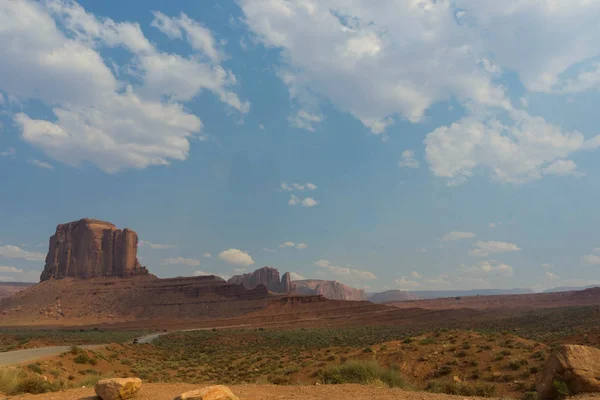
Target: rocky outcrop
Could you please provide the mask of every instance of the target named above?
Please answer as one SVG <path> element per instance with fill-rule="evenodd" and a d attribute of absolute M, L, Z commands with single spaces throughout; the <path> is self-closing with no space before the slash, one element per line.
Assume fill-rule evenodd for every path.
<path fill-rule="evenodd" d="M 142 381 L 138 378 L 113 378 L 107 379 L 99 380 L 95 386 L 95 393 L 103 400 L 120 400 L 133 398 L 142 386 Z"/>
<path fill-rule="evenodd" d="M 295 285 L 295 292 L 299 294 L 312 295 L 321 295 L 326 298 L 337 300 L 350 300 L 354 301 L 365 300 L 366 296 L 364 290 L 351 287 L 340 283 L 336 281 L 320 280 L 299 280 L 292 283 Z"/>
<path fill-rule="evenodd" d="M 221 385 L 213 385 L 201 389 L 189 391 L 181 394 L 176 400 L 238 400 L 238 397 L 234 395 L 232 391 L 227 386 Z"/>
<path fill-rule="evenodd" d="M 45 266 L 40 278 L 41 281 L 69 277 L 78 278 L 111 277 L 109 276 L 124 277 L 148 274 L 147 268 L 141 266 L 137 258 L 138 235 L 134 231 L 127 229 L 121 230 L 111 223 L 92 219 L 81 219 L 81 220 L 64 224 L 58 225 L 56 232 L 51 238 Z"/>
<path fill-rule="evenodd" d="M 578 345 L 562 345 L 557 348 L 546 361 L 537 381 L 537 390 L 540 400 L 556 399 L 560 396 L 571 395 L 582 393 L 600 392 L 600 349 Z"/>
<path fill-rule="evenodd" d="M 277 293 L 287 293 L 291 291 L 293 287 L 289 273 L 285 273 L 281 279 L 278 269 L 266 266 L 265 267 L 258 269 L 251 273 L 240 275 L 236 275 L 230 278 L 227 282 L 233 284 L 243 285 L 246 289 L 252 289 L 260 285 L 265 286 L 269 291 Z"/>

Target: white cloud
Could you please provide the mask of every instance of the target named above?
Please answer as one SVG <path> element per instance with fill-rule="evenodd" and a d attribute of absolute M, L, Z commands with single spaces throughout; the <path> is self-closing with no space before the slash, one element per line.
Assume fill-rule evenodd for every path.
<path fill-rule="evenodd" d="M 300 201 L 300 199 L 296 196 L 292 194 L 291 194 L 289 199 L 288 204 L 289 205 L 293 206 L 298 204 Z"/>
<path fill-rule="evenodd" d="M 187 159 L 190 148 L 189 138 L 201 131 L 202 123 L 198 117 L 188 112 L 179 101 L 188 101 L 205 89 L 212 92 L 225 104 L 246 114 L 250 104 L 242 101 L 229 89 L 237 84 L 235 76 L 220 66 L 215 54 L 204 40 L 210 32 L 204 31 L 204 37 L 197 36 L 199 24 L 183 15 L 171 21 L 180 27 L 197 52 L 186 58 L 176 54 L 163 53 L 147 40 L 138 23 L 116 22 L 107 18 L 98 19 L 76 3 L 51 0 L 36 2 L 24 1 L 4 2 L 0 18 L 0 69 L 4 71 L 0 79 L 0 89 L 20 99 L 37 99 L 51 107 L 54 115 L 50 120 L 34 119 L 22 111 L 13 117 L 22 132 L 22 138 L 56 160 L 71 166 L 79 166 L 89 162 L 110 173 L 129 168 L 144 168 L 151 165 L 163 165 Z M 101 55 L 100 48 L 123 48 L 132 58 L 127 65 L 117 65 L 120 80 L 113 73 Z"/>
<path fill-rule="evenodd" d="M 332 274 L 348 278 L 360 280 L 364 279 L 371 280 L 378 278 L 371 272 L 364 270 L 346 267 L 334 266 L 331 262 L 327 260 L 322 259 L 315 262 L 314 265 L 320 268 L 326 269 Z"/>
<path fill-rule="evenodd" d="M 577 171 L 577 165 L 573 161 L 569 160 L 562 160 L 560 159 L 553 162 L 542 170 L 545 175 L 565 176 L 572 175 L 576 176 L 580 176 L 583 174 Z"/>
<path fill-rule="evenodd" d="M 315 190 L 318 188 L 315 184 L 308 182 L 304 184 L 296 183 L 294 183 L 288 184 L 284 182 L 283 181 L 280 187 L 283 190 L 290 191 L 299 190 L 297 191 L 302 191 L 309 190 L 307 191 Z"/>
<path fill-rule="evenodd" d="M 298 243 L 297 245 L 296 243 L 296 248 L 299 249 L 305 249 L 309 246 L 307 244 L 303 243 Z"/>
<path fill-rule="evenodd" d="M 275 249 L 263 248 L 263 251 L 268 252 L 272 252 L 270 253 L 275 252 L 278 250 Z"/>
<path fill-rule="evenodd" d="M 259 129 L 264 130 L 265 128 L 266 127 L 262 124 L 259 124 Z"/>
<path fill-rule="evenodd" d="M 593 254 L 590 254 L 583 256 L 583 260 L 582 258 L 583 263 L 590 265 L 600 265 L 600 255 L 596 254 L 598 253 L 598 248 L 594 248 Z"/>
<path fill-rule="evenodd" d="M 410 150 L 406 150 L 402 152 L 402 159 L 398 162 L 398 166 L 404 168 L 419 168 L 420 164 L 419 161 L 414 158 L 414 151 Z"/>
<path fill-rule="evenodd" d="M 597 148 L 600 144 L 600 136 L 586 140 L 580 132 L 566 132 L 559 128 L 546 122 L 543 118 L 530 116 L 524 112 L 515 110 L 511 114 L 512 124 L 506 125 L 494 118 L 481 120 L 472 116 L 468 116 L 448 126 L 439 127 L 427 135 L 425 140 L 426 150 L 426 157 L 429 162 L 432 173 L 436 176 L 448 179 L 448 185 L 461 184 L 473 175 L 476 170 L 481 169 L 488 173 L 493 180 L 504 183 L 520 184 L 541 178 L 543 174 L 565 175 L 575 173 L 576 169 L 575 163 L 565 158 L 579 151 Z"/>
<path fill-rule="evenodd" d="M 53 170 L 54 168 L 51 164 L 34 159 L 30 159 L 32 160 L 28 160 L 28 163 L 39 168 Z"/>
<path fill-rule="evenodd" d="M 23 273 L 24 271 L 23 269 L 19 269 L 15 267 L 9 266 L 0 266 L 0 273 Z"/>
<path fill-rule="evenodd" d="M 302 280 L 306 279 L 305 277 L 295 272 L 291 272 L 290 274 L 290 278 L 292 281 L 295 280 Z"/>
<path fill-rule="evenodd" d="M 247 252 L 237 249 L 232 248 L 223 251 L 219 254 L 219 258 L 229 263 L 242 266 L 246 266 L 253 265 L 255 262 Z"/>
<path fill-rule="evenodd" d="M 6 151 L 0 152 L 0 156 L 6 157 L 11 156 L 12 156 L 16 155 L 16 151 L 14 148 L 10 147 L 5 150 Z"/>
<path fill-rule="evenodd" d="M 0 246 L 0 256 L 8 258 L 23 259 L 30 261 L 44 261 L 46 257 L 46 254 L 37 252 L 31 252 L 24 250 L 17 246 L 11 245 Z"/>
<path fill-rule="evenodd" d="M 421 279 L 424 277 L 421 274 L 415 271 L 413 271 L 412 270 L 411 275 L 414 279 Z"/>
<path fill-rule="evenodd" d="M 544 268 L 552 268 L 553 266 L 553 265 L 548 263 L 545 263 L 541 264 L 541 267 Z"/>
<path fill-rule="evenodd" d="M 150 25 L 157 28 L 171 39 L 181 39 L 185 33 L 188 41 L 194 49 L 199 51 L 213 62 L 217 63 L 224 57 L 216 47 L 215 40 L 210 30 L 194 20 L 188 17 L 185 13 L 181 13 L 179 17 L 169 17 L 160 12 L 153 12 L 155 18 Z"/>
<path fill-rule="evenodd" d="M 419 288 L 423 285 L 422 284 L 418 282 L 411 280 L 410 280 L 403 276 L 399 279 L 397 279 L 394 281 L 398 288 L 402 290 L 407 290 Z"/>
<path fill-rule="evenodd" d="M 559 276 L 551 272 L 547 271 L 546 270 L 545 275 L 546 279 L 554 281 L 560 279 Z"/>
<path fill-rule="evenodd" d="M 471 232 L 453 231 L 446 234 L 442 237 L 442 241 L 458 241 L 458 240 L 474 238 L 476 235 Z"/>
<path fill-rule="evenodd" d="M 491 222 L 488 224 L 489 228 L 493 228 L 497 227 L 496 223 Z"/>
<path fill-rule="evenodd" d="M 291 126 L 296 128 L 305 129 L 314 132 L 316 129 L 315 125 L 323 121 L 323 116 L 317 114 L 313 114 L 307 111 L 303 110 L 299 110 L 295 116 L 289 116 L 288 120 Z"/>
<path fill-rule="evenodd" d="M 491 274 L 503 277 L 509 277 L 513 276 L 513 268 L 506 264 L 500 263 L 493 261 L 483 261 L 479 263 L 472 266 L 461 265 L 460 270 L 462 274 L 468 277 Z"/>
<path fill-rule="evenodd" d="M 162 250 L 163 249 L 170 249 L 177 248 L 177 246 L 176 245 L 164 244 L 150 243 L 152 242 L 140 240 L 138 243 L 138 247 L 148 247 L 152 249 Z"/>
<path fill-rule="evenodd" d="M 455 16 L 456 8 L 449 2 L 425 2 L 410 0 L 392 0 L 374 7 L 371 3 L 360 1 L 326 0 L 322 1 L 240 0 L 248 27 L 263 45 L 281 50 L 281 57 L 284 64 L 279 75 L 289 89 L 291 97 L 301 104 L 313 105 L 319 97 L 326 98 L 342 110 L 352 114 L 374 133 L 381 134 L 393 123 L 396 115 L 414 122 L 420 121 L 429 107 L 436 102 L 454 96 L 462 100 L 473 99 L 482 104 L 506 106 L 503 89 L 492 83 L 499 69 L 485 56 L 490 53 L 483 49 L 469 26 L 458 25 Z"/>
<path fill-rule="evenodd" d="M 520 251 L 521 249 L 515 244 L 507 242 L 497 241 L 477 241 L 475 244 L 475 248 L 469 251 L 469 255 L 473 256 L 484 257 L 490 254 L 495 254 Z"/>
<path fill-rule="evenodd" d="M 196 276 L 209 276 L 211 275 L 218 276 L 214 273 L 210 272 L 206 272 L 198 270 L 196 270 L 193 275 Z"/>
<path fill-rule="evenodd" d="M 203 252 L 203 257 L 208 258 L 212 258 L 212 256 L 210 252 L 205 252 L 204 254 Z"/>
<path fill-rule="evenodd" d="M 305 207 L 311 207 L 315 206 L 319 204 L 319 202 L 310 197 L 309 197 L 302 199 L 302 206 Z"/>
<path fill-rule="evenodd" d="M 248 270 L 247 269 L 246 267 L 241 267 L 243 268 L 235 268 L 233 271 L 236 273 L 243 273 Z"/>
<path fill-rule="evenodd" d="M 284 242 L 284 243 L 279 245 L 280 248 L 289 247 L 295 247 L 295 243 L 294 242 L 286 241 L 288 242 Z"/>
<path fill-rule="evenodd" d="M 161 259 L 161 263 L 164 265 L 178 265 L 193 266 L 197 266 L 201 265 L 200 260 L 187 258 L 178 257 L 176 258 L 167 258 Z"/>

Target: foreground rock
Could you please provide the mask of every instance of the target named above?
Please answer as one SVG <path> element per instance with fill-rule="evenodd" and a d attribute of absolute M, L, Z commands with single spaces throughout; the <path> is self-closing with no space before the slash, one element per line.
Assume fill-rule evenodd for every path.
<path fill-rule="evenodd" d="M 285 273 L 280 279 L 280 274 L 278 270 L 271 267 L 265 266 L 251 273 L 240 275 L 236 275 L 230 278 L 227 282 L 231 284 L 241 284 L 248 289 L 252 289 L 260 285 L 265 286 L 269 291 L 277 293 L 288 293 L 293 290 L 293 287 L 290 278 L 290 273 Z"/>
<path fill-rule="evenodd" d="M 181 394 L 176 400 L 238 400 L 238 397 L 234 395 L 232 391 L 226 386 L 220 385 L 216 385 L 212 386 L 209 386 L 202 389 L 189 391 Z"/>
<path fill-rule="evenodd" d="M 111 223 L 92 219 L 81 219 L 81 220 L 64 224 L 58 225 L 56 232 L 51 238 L 45 266 L 40 278 L 41 281 L 68 277 L 79 278 L 112 277 L 112 276 L 123 277 L 149 274 L 148 270 L 140 265 L 137 256 L 138 237 L 135 231 L 127 229 L 121 230 Z"/>
<path fill-rule="evenodd" d="M 573 395 L 583 393 L 589 393 L 600 392 L 600 349 L 577 345 L 562 345 L 555 350 L 547 360 L 537 380 L 537 389 L 540 400 L 554 399 L 561 395 Z M 564 394 L 565 389 L 569 392 Z"/>
<path fill-rule="evenodd" d="M 103 400 L 121 400 L 133 398 L 140 389 L 142 385 L 141 379 L 137 378 L 113 378 L 109 379 L 99 380 L 95 387 L 96 394 Z"/>

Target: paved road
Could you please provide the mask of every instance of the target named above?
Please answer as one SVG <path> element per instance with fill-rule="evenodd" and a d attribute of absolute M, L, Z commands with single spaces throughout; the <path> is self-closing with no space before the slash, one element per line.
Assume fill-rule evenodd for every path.
<path fill-rule="evenodd" d="M 0 366 L 4 366 L 20 364 L 35 361 L 41 358 L 55 356 L 67 351 L 70 350 L 70 346 L 50 346 L 31 349 L 19 350 L 4 352 L 0 352 Z M 160 336 L 178 332 L 183 332 L 203 330 L 210 330 L 214 328 L 200 328 L 196 329 L 189 329 L 178 331 L 163 332 L 151 334 L 138 338 L 139 343 L 150 343 Z M 108 344 L 96 344 L 94 345 L 88 345 L 78 346 L 78 347 L 90 349 L 97 348 L 102 348 Z M 240 325 L 236 326 L 229 326 L 216 329 L 245 327 L 247 325 Z"/>
<path fill-rule="evenodd" d="M 51 356 L 55 356 L 67 351 L 70 350 L 70 346 L 53 346 L 49 347 L 45 347 L 5 352 L 0 352 L 0 366 L 5 366 L 24 363 L 38 360 L 38 359 Z M 86 345 L 78 347 L 91 349 L 104 346 L 105 345 Z"/>

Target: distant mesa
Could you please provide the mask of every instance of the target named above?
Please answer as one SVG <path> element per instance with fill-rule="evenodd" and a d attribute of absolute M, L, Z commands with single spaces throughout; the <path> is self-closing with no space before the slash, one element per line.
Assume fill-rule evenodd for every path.
<path fill-rule="evenodd" d="M 317 280 L 309 279 L 307 280 L 300 280 L 292 282 L 294 283 L 296 292 L 300 294 L 311 295 L 321 295 L 326 298 L 334 300 L 342 300 L 359 301 L 368 299 L 363 289 L 357 289 L 340 283 L 336 281 L 326 280 Z"/>
<path fill-rule="evenodd" d="M 137 258 L 138 237 L 136 232 L 129 229 L 120 230 L 113 223 L 92 219 L 85 218 L 78 221 L 58 225 L 55 233 L 50 239 L 49 249 L 44 269 L 40 277 L 40 281 L 70 277 L 86 279 L 100 277 L 126 277 L 144 275 L 149 275 L 146 267 L 141 266 Z"/>
<path fill-rule="evenodd" d="M 266 266 L 254 271 L 254 272 L 241 275 L 236 275 L 230 278 L 227 282 L 233 284 L 243 285 L 247 289 L 253 289 L 258 286 L 261 285 L 265 286 L 269 291 L 276 293 L 289 293 L 293 290 L 293 286 L 291 282 L 290 273 L 285 273 L 280 279 L 280 274 L 278 270 L 268 266 Z"/>

